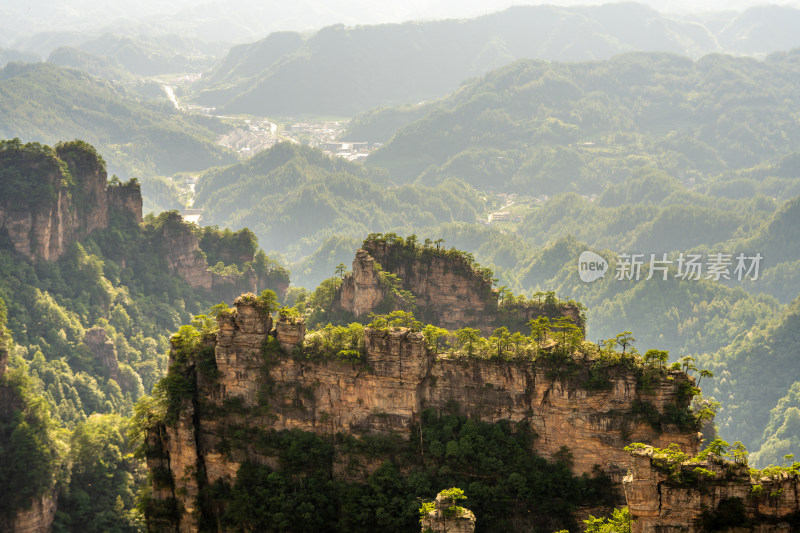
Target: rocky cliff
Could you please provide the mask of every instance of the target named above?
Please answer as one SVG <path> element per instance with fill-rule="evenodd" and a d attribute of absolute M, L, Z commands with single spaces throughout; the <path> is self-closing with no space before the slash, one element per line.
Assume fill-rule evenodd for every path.
<path fill-rule="evenodd" d="M 137 182 L 109 186 L 104 162 L 89 145 L 78 141 L 60 144 L 53 150 L 46 147 L 16 144 L 12 141 L 4 144 L 1 153 L 8 175 L 3 185 L 5 194 L 0 195 L 0 232 L 5 232 L 14 248 L 29 259 L 55 260 L 61 257 L 71 245 L 96 230 L 108 227 L 111 212 L 133 218 L 137 223 L 142 221 L 141 192 Z"/>
<path fill-rule="evenodd" d="M 580 309 L 577 304 L 550 300 L 543 302 L 499 303 L 499 292 L 492 288 L 491 273 L 475 266 L 469 255 L 455 250 L 438 249 L 432 245 L 420 246 L 413 242 L 370 236 L 356 253 L 351 272 L 345 276 L 334 298 L 334 308 L 346 311 L 359 318 L 373 312 L 387 312 L 394 309 L 413 309 L 418 319 L 449 329 L 455 329 L 467 326 L 477 328 L 487 334 L 497 327 L 505 326 L 513 331 L 528 330 L 526 322 L 540 316 L 549 316 L 552 320 L 564 315 L 583 328 L 584 324 Z"/>
<path fill-rule="evenodd" d="M 28 509 L 19 510 L 13 518 L 7 519 L 0 516 L 0 527 L 4 531 L 10 533 L 49 533 L 53 528 L 53 523 L 57 509 L 57 491 L 54 489 L 32 500 L 31 505 Z"/>
<path fill-rule="evenodd" d="M 632 452 L 634 461 L 630 472 L 623 480 L 625 495 L 630 512 L 634 520 L 633 533 L 696 533 L 725 530 L 732 526 L 735 531 L 778 532 L 797 531 L 800 526 L 800 494 L 797 474 L 782 473 L 754 480 L 747 465 L 728 461 L 711 454 L 703 461 L 685 461 L 679 464 L 667 465 L 665 459 L 649 446 Z"/>
<path fill-rule="evenodd" d="M 669 412 L 685 411 L 692 396 L 679 393 L 693 379 L 678 371 L 662 375 L 655 383 L 643 388 L 635 371 L 621 366 L 608 369 L 609 386 L 596 391 L 586 386 L 594 358 L 576 353 L 564 363 L 570 372 L 558 372 L 550 361 L 504 362 L 484 360 L 455 360 L 436 356 L 420 334 L 404 329 L 365 329 L 363 362 L 359 363 L 315 359 L 302 351 L 304 323 L 283 318 L 274 329 L 272 319 L 249 299 L 239 299 L 233 313 L 220 315 L 218 333 L 203 340 L 203 348 L 189 356 L 181 345 L 173 346 L 170 375 L 190 382 L 195 394 L 174 399 L 178 408 L 173 419 L 150 427 L 148 465 L 152 472 L 161 472 L 169 481 L 154 487 L 154 498 L 177 508 L 175 522 L 163 522 L 153 528 L 195 531 L 198 526 L 198 496 L 203 488 L 221 479 L 233 480 L 242 462 L 275 465 L 277 459 L 247 439 L 230 449 L 230 439 L 237 431 L 297 429 L 319 435 L 354 435 L 391 434 L 409 440 L 423 410 L 455 409 L 473 419 L 489 422 L 525 422 L 536 434 L 532 447 L 539 455 L 551 458 L 571 452 L 574 473 L 589 473 L 598 467 L 619 482 L 632 465 L 632 458 L 622 447 L 634 440 L 662 447 L 674 442 L 695 453 L 699 444 L 696 429 L 670 423 Z M 333 471 L 339 476 L 362 481 L 382 463 L 382 459 L 362 460 L 353 465 L 343 459 Z M 641 415 L 644 405 L 650 414 L 649 421 Z M 270 353 L 270 342 L 280 347 Z M 663 423 L 653 426 L 653 415 Z"/>
<path fill-rule="evenodd" d="M 159 239 L 163 244 L 163 253 L 170 271 L 186 280 L 192 287 L 210 290 L 217 298 L 231 303 L 237 295 L 247 292 L 256 293 L 268 288 L 275 291 L 281 299 L 288 288 L 288 282 L 276 282 L 267 276 L 258 276 L 253 270 L 240 274 L 221 274 L 210 270 L 206 255 L 201 248 L 199 239 L 192 226 L 184 222 L 177 211 L 165 213 L 159 232 Z M 253 255 L 237 258 L 240 261 L 253 261 Z"/>
<path fill-rule="evenodd" d="M 119 362 L 117 356 L 117 351 L 113 341 L 109 338 L 105 329 L 100 327 L 95 326 L 86 330 L 84 336 L 84 343 L 91 352 L 93 356 L 107 371 L 109 376 L 116 381 L 119 381 Z"/>

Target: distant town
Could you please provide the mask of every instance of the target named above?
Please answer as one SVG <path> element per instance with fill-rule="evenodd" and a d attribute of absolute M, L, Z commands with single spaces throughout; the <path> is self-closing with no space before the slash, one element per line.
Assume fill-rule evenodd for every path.
<path fill-rule="evenodd" d="M 287 140 L 319 148 L 330 155 L 344 158 L 350 161 L 359 161 L 364 159 L 381 143 L 359 142 L 345 142 L 336 140 L 345 132 L 348 121 L 302 122 L 279 124 L 266 119 L 244 119 L 241 127 L 219 137 L 218 144 L 228 147 L 238 153 L 240 157 L 246 158 L 268 149 L 279 142 Z"/>

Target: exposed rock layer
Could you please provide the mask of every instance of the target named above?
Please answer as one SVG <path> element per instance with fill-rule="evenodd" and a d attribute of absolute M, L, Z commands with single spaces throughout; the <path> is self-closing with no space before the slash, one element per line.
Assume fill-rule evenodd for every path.
<path fill-rule="evenodd" d="M 706 531 L 716 516 L 740 527 L 737 531 L 784 532 L 796 530 L 800 508 L 798 476 L 785 474 L 753 481 L 747 466 L 726 461 L 710 454 L 708 460 L 697 463 L 685 463 L 681 466 L 683 480 L 690 478 L 695 468 L 702 468 L 714 475 L 701 474 L 689 482 L 672 479 L 654 463 L 653 449 L 633 451 L 633 467 L 623 482 L 628 507 L 634 520 L 633 533 L 699 533 Z M 790 525 L 789 520 L 794 520 L 794 526 Z"/>
<path fill-rule="evenodd" d="M 284 351 L 299 339 L 299 324 L 285 323 L 273 331 L 271 319 L 255 307 L 239 302 L 233 315 L 220 317 L 217 339 L 207 339 L 213 346 L 218 375 L 211 381 L 190 365 L 180 371 L 198 382 L 198 398 L 185 404 L 176 424 L 152 428 L 151 437 L 162 452 L 148 461 L 150 468 L 168 468 L 175 487 L 169 494 L 182 504 L 180 531 L 193 531 L 196 526 L 195 499 L 201 487 L 220 478 L 232 478 L 244 460 L 273 465 L 274 459 L 251 449 L 235 454 L 221 454 L 218 449 L 226 423 L 277 430 L 295 428 L 320 434 L 380 432 L 393 432 L 409 438 L 423 408 L 446 410 L 456 402 L 462 414 L 492 423 L 503 420 L 528 422 L 538 435 L 533 450 L 545 457 L 555 457 L 565 445 L 573 453 L 575 473 L 590 473 L 597 464 L 618 482 L 627 471 L 633 459 L 622 448 L 632 440 L 663 446 L 676 441 L 686 450 L 697 452 L 697 432 L 668 425 L 662 434 L 633 414 L 635 402 L 648 402 L 662 415 L 670 405 L 681 408 L 677 393 L 681 383 L 692 379 L 676 371 L 644 392 L 639 388 L 635 374 L 620 367 L 611 373 L 611 389 L 591 392 L 580 385 L 593 361 L 575 356 L 576 375 L 563 380 L 550 378 L 547 369 L 534 363 L 439 360 L 427 347 L 422 335 L 404 330 L 393 331 L 365 330 L 366 362 L 364 366 L 331 361 L 311 362 L 280 356 L 266 363 L 262 348 L 269 335 L 274 334 Z M 269 412 L 260 409 L 263 394 L 269 397 Z M 244 409 L 236 412 L 228 409 L 233 399 Z M 362 480 L 374 469 L 369 465 L 363 465 Z M 214 410 L 225 413 L 224 419 L 210 415 Z M 197 476 L 186 476 L 185 472 L 199 472 Z"/>
<path fill-rule="evenodd" d="M 54 489 L 32 500 L 31 505 L 28 509 L 18 511 L 12 519 L 7 520 L 0 517 L 0 526 L 2 530 L 11 533 L 48 533 L 52 530 L 52 526 L 57 509 L 57 491 Z"/>
<path fill-rule="evenodd" d="M 376 264 L 385 272 L 397 276 L 401 283 L 401 289 L 414 294 L 417 319 L 449 329 L 456 329 L 468 326 L 490 333 L 494 328 L 505 325 L 512 329 L 527 329 L 527 321 L 546 314 L 568 317 L 580 327 L 584 326 L 580 311 L 576 305 L 568 304 L 550 309 L 545 306 L 517 305 L 507 310 L 512 312 L 520 328 L 501 319 L 498 304 L 498 291 L 492 288 L 492 281 L 473 268 L 462 256 L 442 254 L 430 247 L 411 255 L 408 250 L 380 240 L 366 240 L 363 249 L 358 250 L 352 266 L 352 273 L 346 275 L 334 298 L 334 307 L 351 313 L 356 317 L 362 317 L 386 307 L 382 312 L 401 307 L 391 296 L 392 289 L 381 276 Z"/>
<path fill-rule="evenodd" d="M 116 348 L 112 340 L 109 338 L 105 329 L 100 327 L 95 326 L 85 331 L 84 339 L 84 343 L 91 351 L 97 361 L 107 370 L 110 377 L 116 381 L 119 381 L 119 363 Z"/>
<path fill-rule="evenodd" d="M 218 298 L 227 302 L 232 302 L 236 296 L 245 292 L 257 293 L 266 288 L 272 288 L 281 298 L 284 294 L 289 285 L 278 286 L 266 279 L 262 279 L 252 271 L 241 274 L 223 275 L 209 270 L 209 266 L 205 255 L 201 249 L 198 237 L 192 230 L 191 226 L 183 222 L 178 212 L 169 215 L 161 229 L 161 239 L 163 243 L 164 253 L 170 272 L 183 278 L 193 287 L 209 290 Z M 246 257 L 247 261 L 252 261 L 253 257 Z"/>
<path fill-rule="evenodd" d="M 458 505 L 452 498 L 446 496 L 444 492 L 441 492 L 436 496 L 434 509 L 421 518 L 421 527 L 422 533 L 473 533 L 475 528 L 475 516 L 471 511 Z"/>
<path fill-rule="evenodd" d="M 106 170 L 96 159 L 73 170 L 74 190 L 68 190 L 62 172 L 56 169 L 46 174 L 37 171 L 37 162 L 31 162 L 28 169 L 37 180 L 43 180 L 53 193 L 50 201 L 32 201 L 28 203 L 9 203 L 0 198 L 0 230 L 5 230 L 15 249 L 29 259 L 58 260 L 74 242 L 81 240 L 95 230 L 108 228 L 110 213 L 117 212 L 138 222 L 142 222 L 142 199 L 139 185 L 135 183 L 120 185 L 108 185 Z"/>

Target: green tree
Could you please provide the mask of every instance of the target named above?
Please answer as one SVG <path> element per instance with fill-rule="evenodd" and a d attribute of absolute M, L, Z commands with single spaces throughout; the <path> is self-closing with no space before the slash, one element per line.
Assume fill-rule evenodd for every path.
<path fill-rule="evenodd" d="M 278 300 L 277 296 L 274 291 L 269 289 L 265 289 L 259 294 L 257 301 L 261 309 L 266 313 L 270 313 L 278 310 L 279 306 Z"/>
<path fill-rule="evenodd" d="M 423 328 L 422 332 L 428 346 L 434 353 L 438 353 L 440 347 L 439 344 L 439 340 L 449 334 L 449 333 L 446 329 L 428 324 Z"/>
<path fill-rule="evenodd" d="M 635 341 L 635 339 L 630 331 L 626 331 L 617 335 L 615 340 L 617 345 L 619 345 L 622 349 L 622 354 L 624 355 L 628 347 L 632 346 Z"/>
<path fill-rule="evenodd" d="M 707 448 L 707 451 L 716 455 L 720 457 L 724 457 L 727 453 L 729 447 L 729 443 L 719 438 L 717 438 L 709 444 Z"/>
<path fill-rule="evenodd" d="M 466 348 L 467 355 L 471 358 L 474 354 L 474 345 L 480 340 L 480 331 L 473 328 L 465 327 L 456 331 L 456 337 L 462 347 Z"/>
<path fill-rule="evenodd" d="M 645 364 L 655 366 L 659 368 L 663 369 L 669 359 L 669 352 L 664 350 L 652 349 L 648 349 L 645 353 L 643 357 Z"/>
<path fill-rule="evenodd" d="M 498 359 L 502 359 L 505 351 L 507 350 L 511 335 L 507 327 L 503 326 L 494 330 L 491 336 L 491 340 L 494 342 L 495 354 Z"/>
<path fill-rule="evenodd" d="M 738 464 L 747 465 L 749 453 L 744 445 L 739 441 L 735 441 L 731 448 L 731 452 L 733 455 L 734 461 Z"/>
<path fill-rule="evenodd" d="M 541 348 L 549 333 L 550 333 L 551 327 L 550 319 L 545 316 L 540 316 L 535 319 L 530 320 L 527 324 L 530 327 L 532 336 L 536 342 L 538 347 Z"/>
<path fill-rule="evenodd" d="M 614 509 L 611 517 L 605 518 L 597 518 L 591 515 L 589 519 L 584 520 L 586 533 L 631 533 L 632 529 L 632 518 L 627 507 L 619 509 Z"/>

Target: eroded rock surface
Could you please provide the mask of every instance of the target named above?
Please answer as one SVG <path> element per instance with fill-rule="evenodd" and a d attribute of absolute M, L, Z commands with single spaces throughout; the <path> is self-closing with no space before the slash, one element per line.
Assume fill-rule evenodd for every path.
<path fill-rule="evenodd" d="M 628 507 L 634 520 L 633 533 L 700 533 L 708 530 L 721 521 L 739 527 L 734 531 L 753 531 L 763 533 L 796 531 L 799 510 L 798 476 L 785 473 L 770 478 L 752 479 L 748 466 L 724 460 L 712 454 L 704 461 L 683 463 L 680 467 L 680 476 L 670 475 L 660 464 L 651 447 L 631 452 L 634 460 L 630 473 L 622 480 Z"/>
<path fill-rule="evenodd" d="M 664 424 L 659 432 L 636 413 L 635 406 L 646 403 L 663 416 L 669 408 L 685 409 L 689 399 L 679 399 L 680 385 L 694 381 L 682 372 L 671 372 L 645 391 L 639 386 L 635 372 L 621 368 L 610 373 L 611 388 L 592 391 L 582 385 L 593 361 L 578 355 L 573 360 L 575 371 L 569 378 L 555 379 L 545 366 L 534 362 L 460 361 L 439 358 L 428 348 L 421 334 L 403 330 L 365 330 L 365 364 L 353 364 L 327 360 L 314 362 L 285 355 L 301 339 L 299 322 L 281 321 L 274 330 L 271 318 L 253 305 L 239 301 L 233 314 L 220 317 L 217 338 L 207 340 L 218 370 L 212 380 L 192 365 L 178 370 L 197 383 L 197 396 L 186 402 L 176 423 L 152 428 L 151 437 L 161 452 L 148 461 L 151 468 L 165 468 L 170 474 L 174 488 L 161 496 L 175 498 L 184 510 L 180 515 L 179 530 L 192 532 L 196 518 L 191 514 L 199 488 L 222 478 L 231 480 L 244 460 L 273 466 L 277 460 L 245 442 L 244 449 L 222 453 L 220 446 L 231 426 L 265 430 L 298 429 L 324 435 L 390 432 L 409 438 L 424 409 L 447 410 L 455 404 L 464 415 L 491 423 L 503 420 L 529 423 L 537 435 L 532 448 L 546 458 L 558 457 L 566 446 L 573 457 L 572 469 L 576 474 L 590 473 L 598 466 L 619 482 L 630 468 L 634 459 L 622 448 L 633 440 L 663 447 L 675 441 L 692 454 L 697 452 L 699 441 L 695 430 Z M 361 463 L 358 469 L 335 469 L 334 475 L 362 481 L 380 465 L 379 461 Z M 264 347 L 272 335 L 278 336 L 278 354 L 265 355 Z"/>
<path fill-rule="evenodd" d="M 492 288 L 492 281 L 478 271 L 459 253 L 445 253 L 432 248 L 417 249 L 416 253 L 409 253 L 408 249 L 380 240 L 367 240 L 357 252 L 352 265 L 352 272 L 346 275 L 334 298 L 334 308 L 351 313 L 358 318 L 373 312 L 384 312 L 409 306 L 400 304 L 392 295 L 393 289 L 409 291 L 414 297 L 413 305 L 417 319 L 448 329 L 474 327 L 489 335 L 495 327 L 506 326 L 513 330 L 530 330 L 525 325 L 529 320 L 550 314 L 552 319 L 565 316 L 583 329 L 583 318 L 577 305 L 569 304 L 554 306 L 524 304 L 508 309 L 514 316 L 514 324 L 504 322 L 498 302 L 498 291 Z M 381 273 L 395 275 L 401 284 L 396 288 Z"/>

